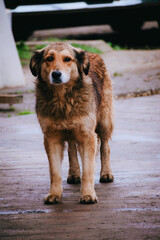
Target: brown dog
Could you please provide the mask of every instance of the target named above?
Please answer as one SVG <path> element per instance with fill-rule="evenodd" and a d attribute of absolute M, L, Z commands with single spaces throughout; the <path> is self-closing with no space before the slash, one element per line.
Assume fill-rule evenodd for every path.
<path fill-rule="evenodd" d="M 101 163 L 100 182 L 112 182 L 114 178 L 112 172 L 110 165 L 110 151 L 108 142 L 111 137 L 113 128 L 112 91 L 112 84 L 103 61 L 98 55 L 86 52 L 81 49 L 74 48 L 70 45 L 66 43 L 52 43 L 43 49 L 36 51 L 31 59 L 30 68 L 33 75 L 37 76 L 36 93 L 36 111 L 40 125 L 44 134 L 44 144 L 49 161 L 51 186 L 49 194 L 44 199 L 45 203 L 56 203 L 61 201 L 62 193 L 62 188 L 61 165 L 63 156 L 64 144 L 67 140 L 68 144 L 69 164 L 69 174 L 67 182 L 72 184 L 76 183 L 80 183 L 80 169 L 77 156 L 77 146 L 82 160 L 82 166 L 83 170 L 82 177 L 81 196 L 80 203 L 96 203 L 97 199 L 94 186 L 95 159 L 97 140 L 97 134 L 101 142 L 100 153 L 101 151 Z"/>

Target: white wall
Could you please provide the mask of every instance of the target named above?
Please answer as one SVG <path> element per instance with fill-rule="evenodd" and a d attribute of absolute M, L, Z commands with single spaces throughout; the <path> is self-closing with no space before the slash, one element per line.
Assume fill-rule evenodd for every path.
<path fill-rule="evenodd" d="M 23 86 L 25 85 L 25 81 L 20 61 L 13 36 L 9 20 L 9 17 L 7 16 L 5 6 L 3 0 L 0 0 L 0 88 L 11 87 Z"/>

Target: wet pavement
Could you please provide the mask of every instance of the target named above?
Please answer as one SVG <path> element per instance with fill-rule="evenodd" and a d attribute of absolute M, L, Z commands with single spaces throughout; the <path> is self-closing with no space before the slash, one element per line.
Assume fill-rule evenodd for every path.
<path fill-rule="evenodd" d="M 109 184 L 99 183 L 100 160 L 98 155 L 96 163 L 95 186 L 99 203 L 92 205 L 82 205 L 79 203 L 80 193 L 80 185 L 70 185 L 66 183 L 68 168 L 67 150 L 65 152 L 62 168 L 63 178 L 63 186 L 64 190 L 62 203 L 55 205 L 44 205 L 43 198 L 49 189 L 49 175 L 48 162 L 43 145 L 43 137 L 35 115 L 19 116 L 8 118 L 0 118 L 0 217 L 0 239 L 38 239 L 128 239 L 160 239 L 160 109 L 159 105 L 160 101 L 160 95 L 127 99 L 115 101 L 115 129 L 112 141 L 110 144 L 111 150 L 111 161 L 113 172 L 115 177 L 115 181 Z"/>
<path fill-rule="evenodd" d="M 100 161 L 99 156 L 97 156 L 96 165 L 95 186 L 99 202 L 93 205 L 83 205 L 79 203 L 80 195 L 80 185 L 67 185 L 68 161 L 67 151 L 65 150 L 64 158 L 62 167 L 64 192 L 61 204 L 53 205 L 44 205 L 43 200 L 44 195 L 48 193 L 49 189 L 49 172 L 48 163 L 43 144 L 43 137 L 35 114 L 24 116 L 14 116 L 18 111 L 28 109 L 34 112 L 35 99 L 33 89 L 34 89 L 33 78 L 30 73 L 28 67 L 23 67 L 24 73 L 28 83 L 24 89 L 8 89 L 7 92 L 22 91 L 24 99 L 23 104 L 13 106 L 16 108 L 15 113 L 5 112 L 0 113 L 0 234 L 0 239 L 4 240 L 11 239 L 17 240 L 30 239 L 42 240 L 47 239 L 98 239 L 102 240 L 111 239 L 133 240 L 151 239 L 155 240 L 160 239 L 160 118 L 160 95 L 132 98 L 115 101 L 115 128 L 111 144 L 111 162 L 115 180 L 113 183 L 105 184 L 99 183 Z M 160 88 L 160 56 L 160 50 L 136 51 L 132 50 L 128 51 L 122 50 L 120 51 L 109 51 L 102 54 L 104 61 L 112 76 L 114 95 L 153 90 Z M 8 118 L 10 114 L 14 117 Z"/>

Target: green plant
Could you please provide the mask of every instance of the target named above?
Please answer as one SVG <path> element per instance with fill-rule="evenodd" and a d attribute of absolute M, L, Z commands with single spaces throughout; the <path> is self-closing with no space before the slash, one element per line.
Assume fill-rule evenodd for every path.
<path fill-rule="evenodd" d="M 32 114 L 35 113 L 30 111 L 30 110 L 25 110 L 16 114 L 17 116 L 21 115 L 25 115 Z"/>
<path fill-rule="evenodd" d="M 22 41 L 16 44 L 19 55 L 22 65 L 26 65 L 26 64 L 28 65 L 33 52 L 33 49 L 27 45 Z M 75 43 L 70 44 L 75 47 L 80 48 L 86 51 L 93 53 L 99 54 L 103 53 L 102 51 L 95 47 L 91 47 L 86 45 Z M 34 49 L 34 50 L 38 50 L 43 48 L 46 47 L 46 44 L 39 44 L 41 45 L 36 45 Z M 62 41 L 66 41 L 64 38 L 63 40 L 56 38 L 50 38 L 49 40 L 53 42 Z M 19 90 L 17 93 L 21 93 Z"/>
<path fill-rule="evenodd" d="M 149 45 L 145 44 L 147 45 L 135 45 L 137 46 L 133 45 L 134 46 L 128 45 L 129 46 L 125 45 L 121 45 L 115 44 L 111 42 L 107 42 L 107 44 L 111 47 L 112 47 L 113 50 L 128 50 L 132 49 L 139 50 L 145 50 L 156 49 L 160 48 L 159 46 Z"/>
<path fill-rule="evenodd" d="M 35 50 L 38 50 L 43 48 L 46 47 L 47 44 L 40 44 L 42 45 L 37 45 L 35 46 Z"/>
<path fill-rule="evenodd" d="M 30 57 L 31 59 L 32 53 L 32 52 L 30 48 L 22 41 L 16 44 L 18 53 L 21 61 L 22 66 L 23 65 L 28 65 L 29 61 Z"/>
<path fill-rule="evenodd" d="M 15 108 L 12 106 L 10 106 L 9 111 L 15 111 Z"/>
<path fill-rule="evenodd" d="M 29 89 L 31 90 L 26 90 L 26 93 L 34 93 L 36 91 L 33 89 Z"/>
<path fill-rule="evenodd" d="M 24 92 L 20 91 L 16 91 L 15 93 L 18 94 L 22 94 Z"/>
<path fill-rule="evenodd" d="M 76 43 L 72 43 L 70 44 L 74 47 L 80 48 L 84 50 L 89 52 L 94 53 L 100 54 L 103 53 L 102 51 L 97 48 L 88 46 L 86 45 Z M 35 50 L 41 49 L 45 47 L 46 45 L 47 44 L 43 44 L 41 45 L 36 45 Z M 58 41 L 62 41 L 62 40 L 58 39 L 54 39 L 53 37 L 52 41 L 57 42 Z M 64 41 L 66 40 L 63 40 L 63 42 Z"/>
<path fill-rule="evenodd" d="M 107 42 L 107 44 L 111 47 L 113 48 L 111 49 L 118 50 L 126 50 L 129 48 L 126 46 L 122 47 L 122 46 L 116 44 L 110 43 L 112 42 Z"/>
<path fill-rule="evenodd" d="M 118 73 L 116 72 L 112 75 L 115 77 L 119 76 L 123 76 L 123 74 L 122 73 Z"/>
<path fill-rule="evenodd" d="M 22 41 L 16 44 L 19 55 L 21 59 L 30 59 L 31 55 L 31 50 L 30 52 L 29 46 L 28 46 Z"/>
<path fill-rule="evenodd" d="M 75 43 L 70 44 L 74 47 L 80 48 L 84 50 L 92 53 L 100 54 L 104 53 L 102 51 L 95 47 L 91 47 L 86 45 Z"/>
<path fill-rule="evenodd" d="M 57 38 L 49 37 L 47 40 L 51 42 L 60 42 L 65 41 L 65 39 L 61 39 Z"/>

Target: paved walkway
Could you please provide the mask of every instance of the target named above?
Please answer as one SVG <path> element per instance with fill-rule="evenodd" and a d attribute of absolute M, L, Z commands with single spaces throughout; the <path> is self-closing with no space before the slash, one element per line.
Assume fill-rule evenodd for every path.
<path fill-rule="evenodd" d="M 111 150 L 112 166 L 115 177 L 115 182 L 108 184 L 99 183 L 100 162 L 98 157 L 96 165 L 96 175 L 95 180 L 96 191 L 99 199 L 99 203 L 94 205 L 83 205 L 79 204 L 80 192 L 80 185 L 73 186 L 66 183 L 68 163 L 66 151 L 63 163 L 63 183 L 64 191 L 62 203 L 57 205 L 43 205 L 43 198 L 49 189 L 49 176 L 48 163 L 43 144 L 43 138 L 35 115 L 21 116 L 9 118 L 0 118 L 0 229 L 0 239 L 15 239 L 13 240 L 34 239 L 40 240 L 49 239 L 115 239 L 129 240 L 150 239 L 159 239 L 160 235 L 160 128 L 160 95 L 115 101 L 115 130 L 111 144 Z"/>

